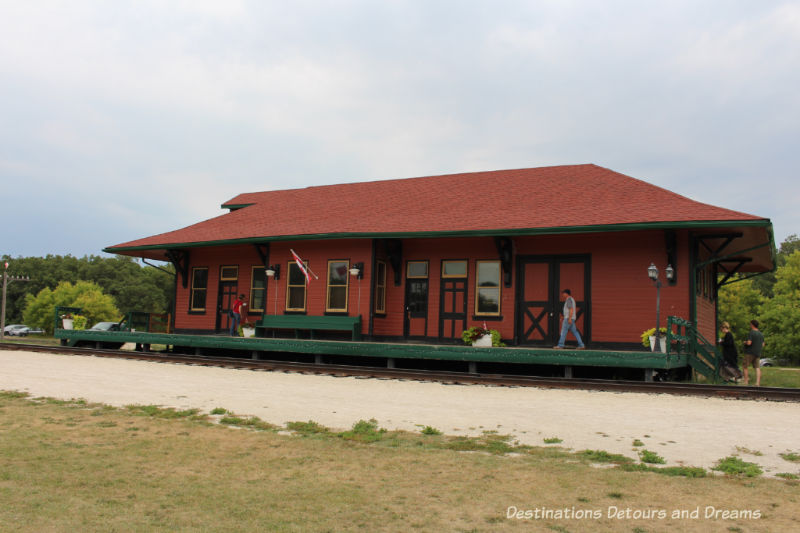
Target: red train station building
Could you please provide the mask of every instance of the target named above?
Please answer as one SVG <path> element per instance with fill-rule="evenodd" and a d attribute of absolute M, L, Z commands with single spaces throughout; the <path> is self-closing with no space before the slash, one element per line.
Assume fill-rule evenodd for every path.
<path fill-rule="evenodd" d="M 237 293 L 248 296 L 246 321 L 254 322 L 273 315 L 305 317 L 362 317 L 358 326 L 362 338 L 369 341 L 422 341 L 433 344 L 459 343 L 463 329 L 480 324 L 499 330 L 508 346 L 553 346 L 560 332 L 561 289 L 570 288 L 578 306 L 578 328 L 590 349 L 641 349 L 641 332 L 656 325 L 656 291 L 646 272 L 651 262 L 661 271 L 661 325 L 670 314 L 688 319 L 710 340 L 716 337 L 716 295 L 719 285 L 733 281 L 735 274 L 755 275 L 774 270 L 775 250 L 770 219 L 705 204 L 611 170 L 591 164 L 456 174 L 239 194 L 221 206 L 230 212 L 185 228 L 112 246 L 106 252 L 172 262 L 177 270 L 174 332 L 196 334 L 226 331 L 228 310 Z M 310 282 L 291 254 L 294 249 L 309 271 Z M 669 264 L 676 272 L 667 282 L 663 273 Z"/>

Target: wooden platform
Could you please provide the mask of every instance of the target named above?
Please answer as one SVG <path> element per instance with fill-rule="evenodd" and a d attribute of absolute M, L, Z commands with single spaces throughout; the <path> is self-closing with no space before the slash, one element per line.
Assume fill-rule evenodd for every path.
<path fill-rule="evenodd" d="M 367 357 L 393 359 L 408 359 L 546 365 L 570 367 L 574 366 L 661 369 L 681 368 L 687 366 L 687 356 L 683 354 L 668 354 L 639 351 L 586 350 L 525 347 L 493 347 L 479 348 L 463 345 L 443 345 L 272 338 L 249 338 L 209 335 L 188 335 L 123 331 L 117 332 L 57 329 L 53 335 L 67 345 L 94 343 L 99 347 L 103 343 L 136 343 L 144 346 L 165 345 L 172 347 L 182 347 L 195 353 L 202 353 L 204 349 L 223 350 L 240 353 L 244 356 L 256 359 L 267 359 L 269 352 L 296 354 L 325 355 L 331 357 Z"/>

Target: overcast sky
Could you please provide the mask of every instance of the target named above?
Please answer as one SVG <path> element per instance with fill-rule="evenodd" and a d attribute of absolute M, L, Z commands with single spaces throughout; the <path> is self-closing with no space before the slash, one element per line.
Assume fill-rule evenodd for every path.
<path fill-rule="evenodd" d="M 772 219 L 777 243 L 800 228 L 800 1 L 568 1 L 201 1 L 0 1 L 0 255 L 99 254 L 104 247 L 174 229 L 224 213 L 219 205 L 241 192 L 485 170 L 592 163 L 659 185 L 694 199 Z"/>

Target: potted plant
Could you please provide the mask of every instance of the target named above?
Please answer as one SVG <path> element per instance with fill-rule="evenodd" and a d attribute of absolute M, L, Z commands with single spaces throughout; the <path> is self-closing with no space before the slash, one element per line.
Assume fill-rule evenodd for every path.
<path fill-rule="evenodd" d="M 255 333 L 255 324 L 250 322 L 245 322 L 240 325 L 241 336 L 246 337 L 244 338 L 254 337 Z"/>
<path fill-rule="evenodd" d="M 70 313 L 68 313 L 64 315 L 61 315 L 63 329 L 68 330 L 72 330 L 73 328 L 73 315 Z"/>
<path fill-rule="evenodd" d="M 501 347 L 506 345 L 501 342 L 501 337 L 498 330 L 488 329 L 485 323 L 481 326 L 474 326 L 462 332 L 462 339 L 465 344 L 477 347 Z"/>
<path fill-rule="evenodd" d="M 642 332 L 641 337 L 641 342 L 644 347 L 650 347 L 651 351 L 655 351 L 655 334 L 656 328 L 654 327 Z M 667 327 L 660 327 L 659 330 L 660 333 L 659 337 L 661 352 L 666 353 L 666 341 Z"/>
<path fill-rule="evenodd" d="M 87 325 L 88 319 L 86 316 L 75 314 L 73 317 L 73 328 L 76 330 L 85 330 Z"/>

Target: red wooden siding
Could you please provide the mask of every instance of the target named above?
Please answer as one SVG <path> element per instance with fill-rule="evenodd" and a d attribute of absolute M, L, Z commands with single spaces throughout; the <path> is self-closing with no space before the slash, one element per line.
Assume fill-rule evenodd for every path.
<path fill-rule="evenodd" d="M 647 268 L 653 261 L 662 273 L 660 324 L 665 325 L 670 314 L 690 319 L 690 279 L 687 231 L 678 232 L 677 285 L 667 284 L 663 273 L 666 263 L 664 234 L 661 230 L 596 234 L 513 237 L 515 256 L 570 256 L 585 255 L 589 257 L 591 308 L 577 323 L 582 333 L 587 331 L 586 319 L 591 318 L 591 341 L 603 343 L 638 343 L 644 330 L 655 326 L 656 290 L 647 275 Z M 386 314 L 373 316 L 373 335 L 380 337 L 401 337 L 404 327 L 406 266 L 409 261 L 428 261 L 428 319 L 413 319 L 410 324 L 410 336 L 438 338 L 442 262 L 446 260 L 467 260 L 467 326 L 483 324 L 499 330 L 503 338 L 512 339 L 515 335 L 516 290 L 517 276 L 515 260 L 511 288 L 500 285 L 500 317 L 475 316 L 476 261 L 497 261 L 499 256 L 492 237 L 466 238 L 413 239 L 403 240 L 400 285 L 394 285 L 395 273 L 382 248 L 378 246 L 377 258 L 386 262 Z M 364 334 L 368 332 L 372 302 L 370 298 L 373 288 L 372 239 L 348 239 L 311 241 L 273 242 L 270 247 L 269 264 L 281 264 L 281 280 L 267 279 L 266 314 L 284 314 L 291 247 L 295 250 L 318 276 L 307 287 L 306 314 L 325 315 L 327 290 L 327 265 L 329 260 L 346 260 L 352 265 L 359 262 L 364 264 L 363 280 L 348 276 L 348 315 L 361 314 Z M 220 265 L 239 266 L 238 292 L 249 295 L 251 268 L 261 262 L 252 245 L 192 249 L 190 267 L 208 267 L 208 284 L 205 314 L 188 314 L 190 288 L 178 287 L 176 326 L 178 330 L 212 330 L 215 322 Z M 570 288 L 577 301 L 585 300 L 583 263 L 562 263 L 560 269 L 561 280 L 559 289 Z M 547 299 L 545 266 L 527 268 L 526 300 Z M 714 302 L 699 298 L 698 315 L 703 334 L 710 339 L 714 338 Z"/>

